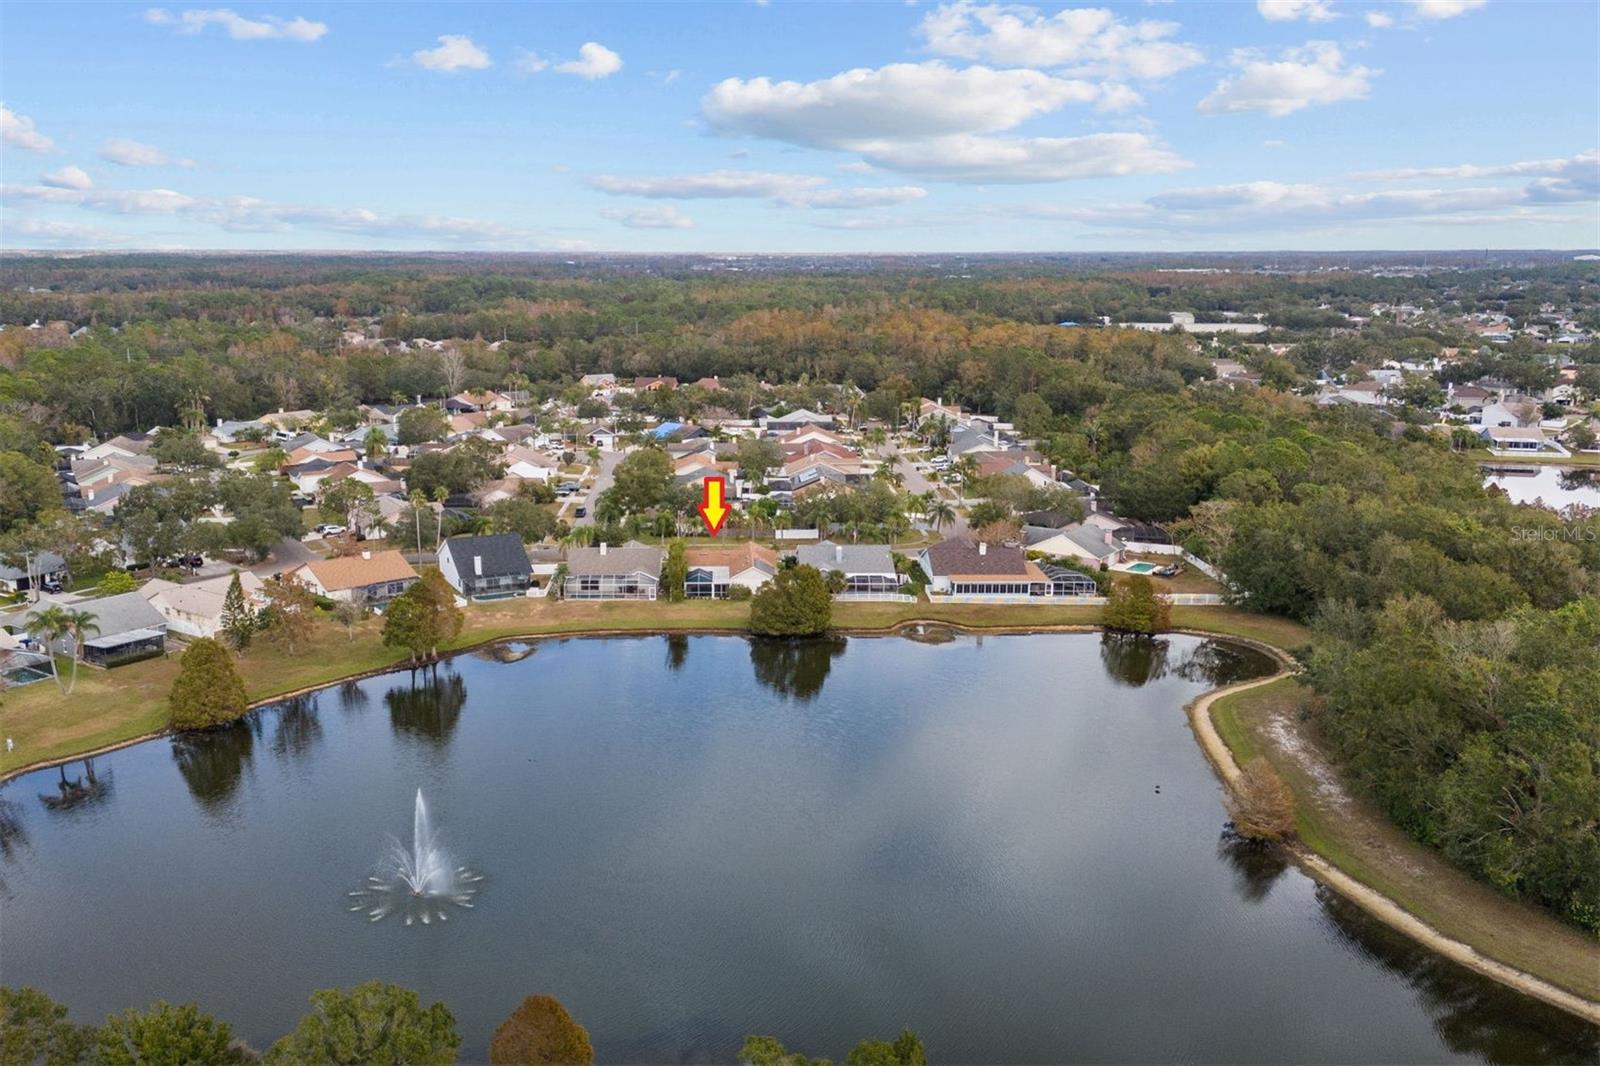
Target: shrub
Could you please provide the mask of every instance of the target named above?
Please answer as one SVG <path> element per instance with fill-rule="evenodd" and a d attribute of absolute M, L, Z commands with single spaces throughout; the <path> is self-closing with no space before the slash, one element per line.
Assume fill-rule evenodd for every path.
<path fill-rule="evenodd" d="M 169 698 L 169 723 L 174 730 L 205 728 L 227 722 L 244 714 L 248 706 L 244 684 L 228 651 L 216 640 L 203 638 L 193 642 L 183 656 Z"/>
<path fill-rule="evenodd" d="M 1265 758 L 1257 757 L 1244 764 L 1239 778 L 1226 800 L 1236 833 L 1245 839 L 1263 841 L 1279 841 L 1292 836 L 1295 830 L 1295 805 L 1293 795 Z"/>
<path fill-rule="evenodd" d="M 452 1013 L 440 1002 L 424 1008 L 416 992 L 399 986 L 370 981 L 350 989 L 320 989 L 311 995 L 312 1010 L 302 1018 L 295 1030 L 272 1045 L 263 1060 L 270 1066 L 445 1066 L 455 1062 L 461 1041 Z"/>
<path fill-rule="evenodd" d="M 779 571 L 752 599 L 751 628 L 754 633 L 765 636 L 813 636 L 826 632 L 831 622 L 832 595 L 823 576 L 815 567 L 802 565 Z"/>
<path fill-rule="evenodd" d="M 1118 582 L 1111 587 L 1103 618 L 1106 628 L 1117 631 L 1148 634 L 1164 631 L 1170 627 L 1170 605 L 1166 598 L 1156 594 L 1153 583 L 1145 575 L 1134 575 L 1124 581 Z"/>
<path fill-rule="evenodd" d="M 123 594 L 137 589 L 138 583 L 132 574 L 120 569 L 109 570 L 96 586 L 98 590 L 107 595 Z"/>
<path fill-rule="evenodd" d="M 559 1001 L 549 996 L 528 996 L 495 1031 L 489 1050 L 489 1063 L 511 1066 L 588 1066 L 594 1062 L 594 1052 L 586 1029 L 575 1021 Z"/>
<path fill-rule="evenodd" d="M 128 1010 L 110 1017 L 96 1032 L 89 1060 L 100 1066 L 141 1066 L 145 1064 L 174 1063 L 234 1064 L 250 1061 L 251 1056 L 234 1037 L 228 1025 L 201 1011 L 193 1004 L 174 1006 L 158 1001 L 147 1011 Z"/>
<path fill-rule="evenodd" d="M 728 599 L 731 601 L 748 601 L 752 599 L 753 592 L 748 586 L 735 584 L 731 584 L 728 589 Z"/>

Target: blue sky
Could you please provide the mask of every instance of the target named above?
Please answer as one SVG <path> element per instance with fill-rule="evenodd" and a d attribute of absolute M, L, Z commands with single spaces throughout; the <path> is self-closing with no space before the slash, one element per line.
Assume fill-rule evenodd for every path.
<path fill-rule="evenodd" d="M 66 3 L 0 5 L 0 243 L 9 248 L 447 249 L 653 251 L 996 251 L 1297 248 L 1302 249 L 1600 246 L 1600 4 L 1467 0 L 1277 0 L 1072 7 L 974 3 L 771 3 L 241 4 L 230 8 Z"/>

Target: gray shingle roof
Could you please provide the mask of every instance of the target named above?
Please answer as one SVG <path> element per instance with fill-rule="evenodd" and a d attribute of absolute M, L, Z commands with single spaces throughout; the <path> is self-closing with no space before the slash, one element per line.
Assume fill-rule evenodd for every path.
<path fill-rule="evenodd" d="M 891 550 L 886 544 L 838 544 L 825 540 L 813 545 L 802 545 L 794 552 L 798 563 L 815 567 L 822 571 L 837 570 L 849 576 L 864 574 L 892 574 L 896 572 Z"/>
<path fill-rule="evenodd" d="M 603 555 L 600 547 L 577 547 L 570 550 L 567 559 L 568 573 L 575 576 L 623 575 L 637 572 L 643 572 L 654 578 L 659 579 L 663 553 L 660 548 L 643 546 L 608 547 Z"/>
<path fill-rule="evenodd" d="M 453 536 L 446 540 L 441 551 L 448 551 L 455 561 L 458 574 L 475 576 L 494 577 L 531 574 L 531 567 L 520 537 L 513 533 L 477 536 Z M 482 558 L 482 573 L 476 575 L 473 564 L 474 557 Z"/>

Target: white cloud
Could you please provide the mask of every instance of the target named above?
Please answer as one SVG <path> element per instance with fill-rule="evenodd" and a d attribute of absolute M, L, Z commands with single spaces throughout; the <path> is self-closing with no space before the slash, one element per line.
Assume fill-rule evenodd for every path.
<path fill-rule="evenodd" d="M 531 51 L 525 50 L 519 50 L 514 64 L 517 69 L 527 73 L 538 73 L 548 68 L 550 64 L 548 60 Z"/>
<path fill-rule="evenodd" d="M 1409 0 L 1412 9 L 1417 17 L 1428 20 L 1440 20 L 1453 18 L 1485 6 L 1488 0 Z"/>
<path fill-rule="evenodd" d="M 1012 138 L 960 135 L 909 142 L 884 142 L 860 147 L 865 160 L 882 169 L 901 171 L 932 179 L 969 183 L 1033 183 L 1172 172 L 1191 165 L 1148 134 L 1123 132 L 1060 138 Z"/>
<path fill-rule="evenodd" d="M 418 66 L 427 70 L 444 73 L 453 73 L 463 70 L 480 70 L 490 68 L 493 64 L 488 53 L 465 35 L 442 35 L 437 38 L 439 44 L 437 48 L 416 50 L 412 55 L 412 61 Z"/>
<path fill-rule="evenodd" d="M 17 113 L 4 104 L 0 104 L 0 142 L 31 151 L 45 153 L 59 151 L 54 141 L 37 130 L 32 118 Z"/>
<path fill-rule="evenodd" d="M 1266 181 L 1172 190 L 1136 203 L 1116 203 L 1085 207 L 1055 204 L 1040 204 L 990 209 L 1025 217 L 1078 222 L 1110 229 L 1162 234 L 1182 233 L 1232 233 L 1349 228 L 1381 223 L 1444 225 L 1486 224 L 1497 221 L 1534 222 L 1564 221 L 1569 225 L 1600 225 L 1600 172 L 1591 165 L 1586 173 L 1541 178 L 1524 185 L 1410 189 L 1354 190 L 1331 184 L 1294 184 Z"/>
<path fill-rule="evenodd" d="M 1038 8 L 1017 4 L 983 4 L 960 0 L 941 6 L 925 15 L 918 29 L 931 52 L 1006 65 L 1060 68 L 1085 76 L 1161 79 L 1203 62 L 1203 54 L 1197 47 L 1169 39 L 1180 29 L 1174 22 L 1147 20 L 1128 22 L 1102 8 L 1066 9 L 1046 17 Z"/>
<path fill-rule="evenodd" d="M 233 40 L 285 40 L 309 44 L 319 40 L 329 31 L 326 24 L 299 17 L 287 18 L 268 15 L 249 19 L 229 9 L 188 9 L 176 15 L 166 9 L 152 8 L 145 12 L 145 20 L 151 24 L 170 26 L 185 34 L 199 34 L 211 25 L 221 26 Z"/>
<path fill-rule="evenodd" d="M 807 175 L 754 171 L 718 170 L 702 173 L 660 177 L 625 178 L 612 175 L 594 175 L 585 180 L 590 187 L 612 195 L 629 195 L 660 199 L 786 198 L 826 184 L 827 178 Z"/>
<path fill-rule="evenodd" d="M 1300 48 L 1286 49 L 1276 62 L 1250 50 L 1236 50 L 1230 61 L 1241 73 L 1220 81 L 1214 90 L 1197 105 L 1200 112 L 1210 114 L 1262 111 L 1273 117 L 1283 117 L 1309 106 L 1367 97 L 1373 78 L 1382 72 L 1361 66 L 1347 66 L 1338 45 L 1328 41 L 1313 41 Z"/>
<path fill-rule="evenodd" d="M 158 147 L 125 138 L 114 138 L 103 142 L 99 152 L 100 158 L 116 165 L 132 167 L 155 167 L 173 165 L 189 167 L 194 165 L 192 160 L 174 158 Z"/>
<path fill-rule="evenodd" d="M 580 46 L 578 59 L 557 64 L 553 68 L 556 72 L 574 75 L 593 80 L 607 77 L 622 69 L 623 61 L 619 54 L 601 44 L 591 41 Z"/>
<path fill-rule="evenodd" d="M 1330 0 L 1257 0 L 1257 8 L 1260 15 L 1269 21 L 1295 21 L 1324 22 L 1339 18 L 1337 12 L 1333 10 Z"/>
<path fill-rule="evenodd" d="M 1591 182 L 1595 182 L 1595 175 L 1600 174 L 1600 149 L 1591 149 L 1576 156 L 1490 165 L 1463 164 L 1444 166 L 1366 171 L 1350 175 L 1353 179 L 1363 181 L 1398 181 L 1441 178 L 1472 179 L 1537 175 L 1570 178 L 1580 178 L 1587 174 Z"/>
<path fill-rule="evenodd" d="M 914 186 L 876 186 L 838 189 L 823 189 L 801 193 L 787 198 L 786 203 L 813 208 L 841 210 L 854 210 L 894 206 L 919 200 L 927 196 L 927 190 Z"/>
<path fill-rule="evenodd" d="M 1394 17 L 1386 12 L 1378 11 L 1367 11 L 1364 15 L 1365 20 L 1369 27 L 1381 29 L 1393 26 L 1395 22 Z"/>
<path fill-rule="evenodd" d="M 860 142 L 881 139 L 910 139 L 1002 130 L 1069 104 L 1095 104 L 1106 95 L 1100 86 L 1088 81 L 1059 78 L 1033 69 L 1000 70 L 979 66 L 956 70 L 939 61 L 856 69 L 810 83 L 731 78 L 718 83 L 702 100 L 702 112 L 714 128 L 724 133 L 762 136 L 810 147 L 849 149 Z M 1112 92 L 1113 102 L 1121 103 L 1120 87 Z"/>
<path fill-rule="evenodd" d="M 534 236 L 526 230 L 494 222 L 454 216 L 423 214 L 384 214 L 362 208 L 346 208 L 278 203 L 248 196 L 194 197 L 169 189 L 129 190 L 74 190 L 42 186 L 0 185 L 0 202 L 20 206 L 37 205 L 71 206 L 103 214 L 169 216 L 215 226 L 231 232 L 287 232 L 302 229 L 347 234 L 372 239 L 397 239 L 411 242 L 434 241 L 449 245 L 490 246 L 525 244 Z"/>
<path fill-rule="evenodd" d="M 65 247 L 101 247 L 128 242 L 128 236 L 99 227 L 33 218 L 8 217 L 0 218 L 0 247 L 34 246 Z M 26 238 L 19 243 L 17 237 Z"/>
<path fill-rule="evenodd" d="M 676 207 L 668 205 L 632 208 L 603 208 L 600 213 L 602 217 L 618 222 L 625 227 L 641 229 L 691 229 L 694 223 L 690 217 L 681 213 Z"/>
<path fill-rule="evenodd" d="M 49 187 L 78 190 L 85 190 L 93 187 L 93 182 L 90 176 L 80 167 L 73 165 L 69 165 L 41 176 L 41 183 Z"/>

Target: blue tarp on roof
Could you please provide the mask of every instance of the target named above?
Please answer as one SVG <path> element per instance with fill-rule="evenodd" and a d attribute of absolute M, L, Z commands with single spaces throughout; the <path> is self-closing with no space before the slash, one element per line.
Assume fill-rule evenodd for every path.
<path fill-rule="evenodd" d="M 664 422 L 654 428 L 651 432 L 654 437 L 658 439 L 664 439 L 671 436 L 685 428 L 685 424 L 678 422 Z"/>

